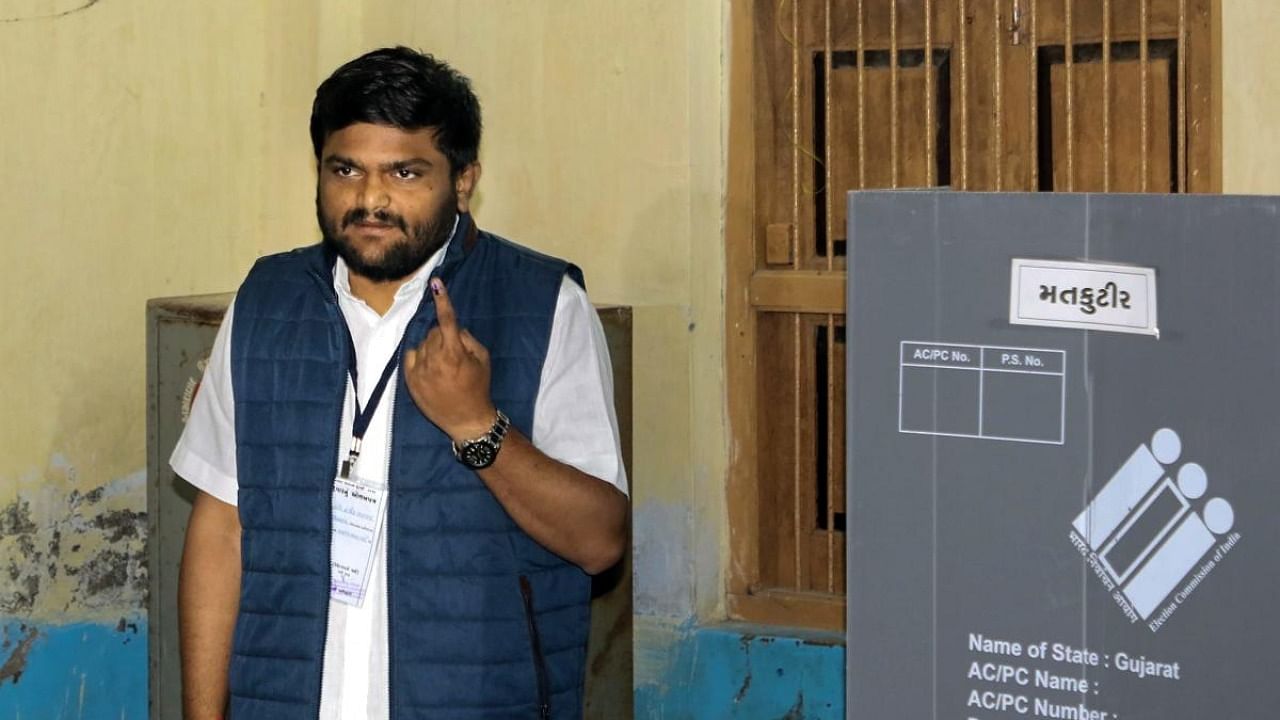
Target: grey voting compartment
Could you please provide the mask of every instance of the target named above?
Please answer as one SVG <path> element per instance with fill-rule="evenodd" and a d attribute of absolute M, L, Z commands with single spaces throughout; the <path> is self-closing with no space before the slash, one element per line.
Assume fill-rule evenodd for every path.
<path fill-rule="evenodd" d="M 1280 200 L 1266 197 L 1010 194 L 915 191 L 852 193 L 849 198 L 848 510 L 848 718 L 927 719 L 1224 720 L 1274 718 L 1280 699 L 1273 658 L 1280 641 L 1273 600 L 1280 595 L 1280 492 L 1280 393 L 1276 380 L 1280 328 Z"/>

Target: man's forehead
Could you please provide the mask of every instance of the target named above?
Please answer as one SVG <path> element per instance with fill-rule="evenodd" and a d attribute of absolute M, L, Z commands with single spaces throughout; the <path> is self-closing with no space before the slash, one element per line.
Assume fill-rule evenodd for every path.
<path fill-rule="evenodd" d="M 329 134 L 326 138 L 322 153 L 324 158 L 335 155 L 356 159 L 399 160 L 416 157 L 432 160 L 441 159 L 443 155 L 436 142 L 436 131 L 433 127 L 407 130 L 392 126 L 360 122 L 344 127 Z"/>

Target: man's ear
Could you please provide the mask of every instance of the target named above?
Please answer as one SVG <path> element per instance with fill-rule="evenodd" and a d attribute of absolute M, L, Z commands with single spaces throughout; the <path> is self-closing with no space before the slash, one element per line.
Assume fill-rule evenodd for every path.
<path fill-rule="evenodd" d="M 458 207 L 459 212 L 468 212 L 471 198 L 479 181 L 482 169 L 478 161 L 472 163 L 464 168 L 458 174 L 454 180 L 457 197 Z"/>

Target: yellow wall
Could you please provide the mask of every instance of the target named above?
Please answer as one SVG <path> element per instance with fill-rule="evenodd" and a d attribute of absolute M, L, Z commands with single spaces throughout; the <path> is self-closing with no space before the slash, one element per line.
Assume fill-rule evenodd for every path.
<path fill-rule="evenodd" d="M 0 290 L 6 320 L 0 325 L 0 439 L 0 509 L 20 495 L 34 499 L 37 514 L 65 508 L 65 496 L 136 477 L 145 466 L 144 306 L 148 297 L 223 290 L 233 287 L 256 255 L 307 241 L 313 236 L 307 115 L 316 76 L 317 11 L 308 4 L 237 0 L 215 3 L 177 3 L 166 0 L 105 0 L 58 18 L 15 19 L 84 4 L 21 1 L 1 5 L 0 70 L 0 166 L 5 169 L 0 214 L 9 273 Z M 145 510 L 141 485 L 134 481 L 116 502 Z M 62 609 L 54 591 L 43 605 L 46 613 Z"/>
<path fill-rule="evenodd" d="M 1280 58 L 1280 49 L 1275 42 L 1275 31 L 1280 25 L 1280 5 L 1272 0 L 1219 0 L 1222 7 L 1223 147 L 1223 191 L 1227 193 L 1263 194 L 1280 194 L 1280 77 L 1271 69 Z"/>

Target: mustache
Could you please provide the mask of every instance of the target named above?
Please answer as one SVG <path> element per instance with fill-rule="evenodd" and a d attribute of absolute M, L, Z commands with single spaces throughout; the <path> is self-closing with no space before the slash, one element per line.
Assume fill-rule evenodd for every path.
<path fill-rule="evenodd" d="M 372 221 L 381 224 L 395 226 L 403 232 L 408 233 L 407 226 L 402 216 L 384 209 L 380 209 L 370 213 L 366 208 L 353 208 L 342 217 L 341 227 L 344 229 L 355 223 Z"/>

